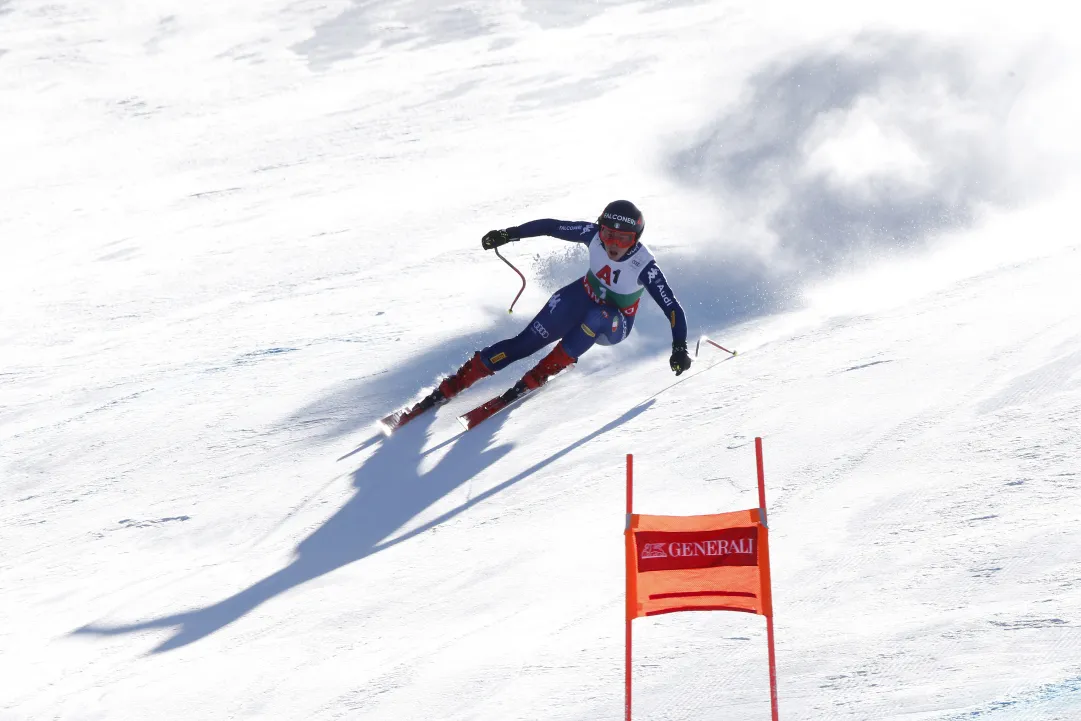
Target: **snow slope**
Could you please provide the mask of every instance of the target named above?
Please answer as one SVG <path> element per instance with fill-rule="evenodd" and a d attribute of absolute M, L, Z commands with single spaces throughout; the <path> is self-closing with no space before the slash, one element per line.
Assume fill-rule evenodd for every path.
<path fill-rule="evenodd" d="M 622 719 L 623 456 L 635 453 L 639 511 L 698 514 L 755 506 L 753 437 L 765 438 L 782 719 L 935 720 L 1081 719 L 1081 492 L 1077 432 L 1081 418 L 1081 255 L 1074 225 L 1078 65 L 1066 18 L 1051 4 L 912 3 L 881 9 L 845 2 L 498 2 L 30 3 L 0 2 L 0 479 L 0 719 Z M 667 370 L 668 324 L 646 300 L 632 337 L 618 349 L 597 348 L 542 394 L 464 435 L 453 416 L 514 382 L 524 362 L 386 440 L 371 425 L 487 343 L 518 330 L 549 293 L 584 270 L 584 254 L 555 239 L 533 239 L 507 248 L 531 279 L 514 315 L 505 313 L 518 279 L 478 245 L 482 232 L 538 217 L 589 219 L 612 198 L 632 197 L 647 213 L 649 242 L 688 311 L 692 328 L 741 351 L 732 361 L 707 352 L 678 380 Z M 763 619 L 715 612 L 636 621 L 636 719 L 768 719 Z"/>

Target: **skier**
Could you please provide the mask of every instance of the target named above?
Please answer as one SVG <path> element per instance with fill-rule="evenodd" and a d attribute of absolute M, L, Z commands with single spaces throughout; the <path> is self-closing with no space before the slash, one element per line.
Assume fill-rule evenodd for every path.
<path fill-rule="evenodd" d="M 596 223 L 542 219 L 484 234 L 481 246 L 487 251 L 523 238 L 549 236 L 588 246 L 590 266 L 587 274 L 556 291 L 547 303 L 522 332 L 478 351 L 450 377 L 443 378 L 435 390 L 397 418 L 396 427 L 445 402 L 480 380 L 558 340 L 554 348 L 511 389 L 516 396 L 540 387 L 551 377 L 572 364 L 594 344 L 615 345 L 625 339 L 631 331 L 643 290 L 647 290 L 669 319 L 673 339 L 670 366 L 677 376 L 692 366 L 686 343 L 687 326 L 684 312 L 650 251 L 640 240 L 644 230 L 643 213 L 630 201 L 618 200 L 608 204 Z"/>

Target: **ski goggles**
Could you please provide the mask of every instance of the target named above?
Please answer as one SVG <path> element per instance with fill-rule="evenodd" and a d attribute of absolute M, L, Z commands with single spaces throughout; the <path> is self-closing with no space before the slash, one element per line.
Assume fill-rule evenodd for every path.
<path fill-rule="evenodd" d="M 618 248 L 625 249 L 629 249 L 635 244 L 637 234 L 633 231 L 622 231 L 602 226 L 599 231 L 600 239 L 605 246 L 612 245 Z"/>

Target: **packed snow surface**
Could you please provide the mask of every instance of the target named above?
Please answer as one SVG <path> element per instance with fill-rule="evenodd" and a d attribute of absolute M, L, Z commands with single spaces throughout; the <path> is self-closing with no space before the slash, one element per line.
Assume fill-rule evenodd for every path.
<path fill-rule="evenodd" d="M 753 438 L 765 439 L 781 719 L 865 721 L 1081 720 L 1081 248 L 1077 227 L 1081 67 L 1067 7 L 1055 3 L 775 1 L 226 2 L 0 1 L 0 720 L 293 719 L 568 721 L 623 719 L 624 456 L 635 454 L 638 512 L 705 514 L 757 506 Z M 543 217 L 590 221 L 612 199 L 632 198 L 646 213 L 646 238 L 689 316 L 692 344 L 703 333 L 740 352 L 735 358 L 707 347 L 678 379 L 668 369 L 669 323 L 646 296 L 632 336 L 617 348 L 595 348 L 537 396 L 465 434 L 454 417 L 512 384 L 530 365 L 524 360 L 387 439 L 373 427 L 483 346 L 519 331 L 554 290 L 585 272 L 585 251 L 556 239 L 527 239 L 503 249 L 530 281 L 513 314 L 506 313 L 519 279 L 478 243 L 483 232 Z M 682 613 L 635 621 L 636 719 L 769 719 L 764 619 L 743 613 Z"/>

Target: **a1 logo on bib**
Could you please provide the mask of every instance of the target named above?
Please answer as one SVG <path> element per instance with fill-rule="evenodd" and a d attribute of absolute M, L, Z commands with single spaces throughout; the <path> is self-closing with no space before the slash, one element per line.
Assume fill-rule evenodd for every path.
<path fill-rule="evenodd" d="M 614 274 L 610 266 L 605 265 L 601 270 L 597 272 L 596 277 L 605 283 L 606 285 L 611 286 L 615 283 L 618 283 L 619 275 L 621 271 L 617 269 Z"/>

